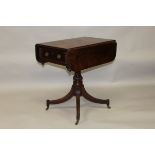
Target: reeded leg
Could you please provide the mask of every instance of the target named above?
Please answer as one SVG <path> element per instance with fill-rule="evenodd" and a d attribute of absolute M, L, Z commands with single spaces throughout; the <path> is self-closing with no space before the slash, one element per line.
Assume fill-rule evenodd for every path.
<path fill-rule="evenodd" d="M 78 125 L 80 118 L 80 95 L 76 95 L 76 121 L 75 125 Z"/>
<path fill-rule="evenodd" d="M 59 104 L 65 102 L 71 98 L 73 97 L 73 93 L 72 88 L 69 93 L 65 96 L 59 99 L 55 100 L 47 100 L 46 103 L 47 108 L 45 109 L 48 110 L 49 109 L 49 105 L 52 104 Z"/>
<path fill-rule="evenodd" d="M 110 104 L 110 103 L 109 99 L 103 100 L 104 99 L 99 99 L 92 96 L 88 93 L 87 92 L 84 88 L 82 94 L 84 98 L 92 102 L 101 104 L 105 104 L 108 106 L 106 107 L 110 109 L 111 108 L 109 104 Z"/>

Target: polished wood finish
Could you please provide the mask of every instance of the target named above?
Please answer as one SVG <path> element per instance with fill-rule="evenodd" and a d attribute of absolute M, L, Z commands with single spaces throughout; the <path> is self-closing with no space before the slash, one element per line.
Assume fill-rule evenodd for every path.
<path fill-rule="evenodd" d="M 79 38 L 76 38 L 57 41 L 51 42 L 46 43 L 36 44 L 35 48 L 36 56 L 37 61 L 43 64 L 49 62 L 61 65 L 66 66 L 67 70 L 72 71 L 74 71 L 73 84 L 69 93 L 65 96 L 59 99 L 55 100 L 47 100 L 46 103 L 47 107 L 46 110 L 48 110 L 50 105 L 63 103 L 65 102 L 74 96 L 75 96 L 76 100 L 76 126 L 79 122 L 80 118 L 80 97 L 82 96 L 86 99 L 92 102 L 102 104 L 106 104 L 109 109 L 110 107 L 110 103 L 109 99 L 103 100 L 104 99 L 99 99 L 92 96 L 86 91 L 84 86 L 83 83 L 83 79 L 81 74 L 81 70 L 91 67 L 110 62 L 114 60 L 116 55 L 116 52 L 117 44 L 115 40 L 104 39 L 87 37 L 83 37 Z"/>
<path fill-rule="evenodd" d="M 47 62 L 49 62 L 65 66 L 69 71 L 73 71 L 77 72 L 91 67 L 110 62 L 114 60 L 116 55 L 116 47 L 117 45 L 115 40 L 101 39 L 97 38 L 85 37 L 80 37 L 82 38 L 77 38 L 69 39 L 58 41 L 50 42 L 46 43 L 36 44 L 35 49 L 36 47 L 36 57 L 37 61 L 43 64 Z"/>
<path fill-rule="evenodd" d="M 75 124 L 77 125 L 80 119 L 80 97 L 82 96 L 86 99 L 92 102 L 102 104 L 106 104 L 109 109 L 110 107 L 109 103 L 109 99 L 106 100 L 98 99 L 90 95 L 85 89 L 83 83 L 83 79 L 81 75 L 81 72 L 75 72 L 73 79 L 73 84 L 71 89 L 69 93 L 65 96 L 59 99 L 55 100 L 47 100 L 46 104 L 47 106 L 46 110 L 48 110 L 50 105 L 55 104 L 59 104 L 65 102 L 74 96 L 76 97 L 76 122 Z"/>
<path fill-rule="evenodd" d="M 62 40 L 55 41 L 43 43 L 40 44 L 42 45 L 50 47 L 54 47 L 64 49 L 79 49 L 83 47 L 89 47 L 87 46 L 97 45 L 101 43 L 108 44 L 106 43 L 111 42 L 115 40 L 105 39 L 98 38 L 86 37 L 81 37 L 79 38 L 74 38 Z"/>

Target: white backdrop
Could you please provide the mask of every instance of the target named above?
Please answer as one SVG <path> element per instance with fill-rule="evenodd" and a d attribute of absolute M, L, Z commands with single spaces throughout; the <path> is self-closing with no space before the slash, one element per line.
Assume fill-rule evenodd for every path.
<path fill-rule="evenodd" d="M 0 127 L 3 128 L 154 128 L 155 126 L 155 27 L 0 27 L 0 100 Z M 75 114 L 75 101 L 74 99 L 62 105 L 58 105 L 46 112 L 45 110 L 45 99 L 54 99 L 63 96 L 70 89 L 72 82 L 72 77 L 66 72 L 64 67 L 60 67 L 53 65 L 47 65 L 43 68 L 39 65 L 35 59 L 35 44 L 38 43 L 77 37 L 81 37 L 82 36 L 86 36 L 110 39 L 115 39 L 118 45 L 116 59 L 113 63 L 107 65 L 103 65 L 85 71 L 83 74 L 85 85 L 88 91 L 94 96 L 102 98 L 110 98 L 112 109 L 108 110 L 102 106 L 92 104 L 85 100 L 82 100 L 81 115 L 81 121 L 79 126 L 74 126 Z"/>

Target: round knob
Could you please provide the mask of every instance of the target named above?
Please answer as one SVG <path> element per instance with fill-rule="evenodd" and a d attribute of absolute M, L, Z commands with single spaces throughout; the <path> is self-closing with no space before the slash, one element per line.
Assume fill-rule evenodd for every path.
<path fill-rule="evenodd" d="M 61 54 L 57 54 L 57 59 L 61 59 Z"/>
<path fill-rule="evenodd" d="M 49 56 L 49 52 L 45 52 L 44 56 L 45 55 L 47 58 Z"/>

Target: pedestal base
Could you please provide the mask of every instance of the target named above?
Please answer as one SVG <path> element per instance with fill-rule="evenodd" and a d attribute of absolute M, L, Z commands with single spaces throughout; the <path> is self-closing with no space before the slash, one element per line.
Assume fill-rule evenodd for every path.
<path fill-rule="evenodd" d="M 75 72 L 75 74 L 73 78 L 73 84 L 71 89 L 69 93 L 65 96 L 59 99 L 55 100 L 47 100 L 46 104 L 47 106 L 46 110 L 48 110 L 51 103 L 52 104 L 59 104 L 64 102 L 70 99 L 74 96 L 76 97 L 76 121 L 75 125 L 77 125 L 79 123 L 80 117 L 80 96 L 82 96 L 86 99 L 92 102 L 102 104 L 106 104 L 108 109 L 112 108 L 110 107 L 110 103 L 109 99 L 103 100 L 104 99 L 99 99 L 92 96 L 85 90 L 83 83 L 83 79 L 81 75 L 81 72 Z"/>

